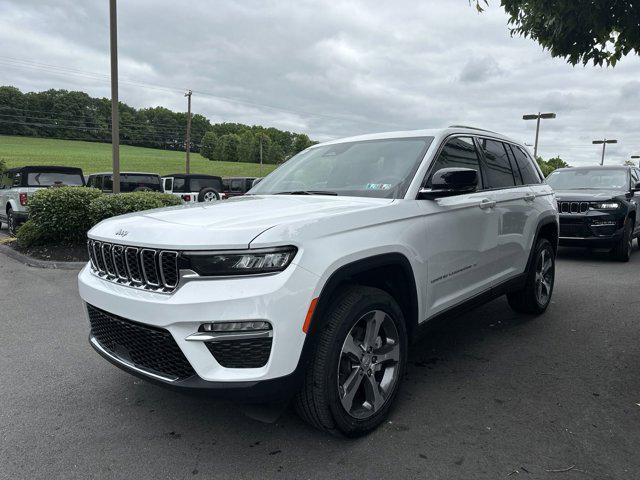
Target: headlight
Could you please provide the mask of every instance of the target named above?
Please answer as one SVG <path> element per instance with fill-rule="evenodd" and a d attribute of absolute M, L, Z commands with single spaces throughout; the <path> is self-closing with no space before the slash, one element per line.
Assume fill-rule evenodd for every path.
<path fill-rule="evenodd" d="M 191 269 L 202 276 L 220 276 L 251 275 L 278 272 L 284 270 L 291 262 L 297 252 L 297 248 L 292 246 L 251 250 L 217 252 L 213 251 L 205 252 L 192 251 L 183 253 L 182 267 Z"/>
<path fill-rule="evenodd" d="M 613 201 L 609 201 L 607 202 L 594 202 L 590 204 L 590 208 L 596 210 L 614 210 L 620 207 L 620 203 Z"/>

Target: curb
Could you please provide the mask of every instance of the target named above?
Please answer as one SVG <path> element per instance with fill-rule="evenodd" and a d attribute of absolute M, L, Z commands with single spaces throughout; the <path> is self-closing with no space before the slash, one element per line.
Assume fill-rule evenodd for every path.
<path fill-rule="evenodd" d="M 8 245 L 0 244 L 0 253 L 5 255 L 30 267 L 48 269 L 77 270 L 83 268 L 86 264 L 86 262 L 71 262 L 49 261 L 36 259 L 21 253 L 15 250 Z"/>

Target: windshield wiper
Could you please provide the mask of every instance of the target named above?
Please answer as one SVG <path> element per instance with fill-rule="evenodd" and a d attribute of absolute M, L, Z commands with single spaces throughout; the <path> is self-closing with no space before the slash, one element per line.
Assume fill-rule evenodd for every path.
<path fill-rule="evenodd" d="M 286 191 L 275 193 L 277 195 L 325 195 L 336 196 L 339 194 L 331 191 L 313 190 L 298 190 L 296 191 Z"/>

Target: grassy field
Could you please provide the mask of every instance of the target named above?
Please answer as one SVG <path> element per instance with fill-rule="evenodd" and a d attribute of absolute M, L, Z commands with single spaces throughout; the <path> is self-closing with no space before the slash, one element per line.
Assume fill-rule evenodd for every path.
<path fill-rule="evenodd" d="M 7 168 L 28 165 L 55 165 L 81 167 L 85 175 L 90 173 L 111 171 L 111 144 L 76 141 L 0 135 L 0 159 L 6 160 Z M 185 153 L 181 152 L 126 146 L 120 148 L 121 171 L 138 171 L 167 174 L 183 172 L 185 167 Z M 275 168 L 273 165 L 264 165 L 260 170 L 260 165 L 245 163 L 210 161 L 197 154 L 191 154 L 191 173 L 200 173 L 224 176 L 264 176 Z"/>

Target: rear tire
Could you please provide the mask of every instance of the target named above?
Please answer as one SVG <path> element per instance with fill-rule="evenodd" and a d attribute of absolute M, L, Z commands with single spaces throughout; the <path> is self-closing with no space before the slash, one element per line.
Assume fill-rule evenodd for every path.
<path fill-rule="evenodd" d="M 629 219 L 625 222 L 625 226 L 622 238 L 620 240 L 612 250 L 611 253 L 613 258 L 621 262 L 627 262 L 630 260 L 631 254 L 633 247 L 633 230 L 634 228 L 633 221 Z"/>
<path fill-rule="evenodd" d="M 402 312 L 394 298 L 384 291 L 375 288 L 360 286 L 351 286 L 333 300 L 326 313 L 326 323 L 318 335 L 310 363 L 306 371 L 304 383 L 294 402 L 298 414 L 307 422 L 321 430 L 350 437 L 356 437 L 369 433 L 384 421 L 394 403 L 405 369 L 408 344 L 406 328 Z"/>
<path fill-rule="evenodd" d="M 518 313 L 535 314 L 540 314 L 544 312 L 550 303 L 553 291 L 555 276 L 555 252 L 550 242 L 544 238 L 540 238 L 535 246 L 534 255 L 531 264 L 527 272 L 527 276 L 525 286 L 522 290 L 507 294 L 508 302 L 512 309 Z"/>
<path fill-rule="evenodd" d="M 10 206 L 7 212 L 7 222 L 8 230 L 10 235 L 15 236 L 17 231 L 18 226 L 15 217 L 13 210 Z"/>

